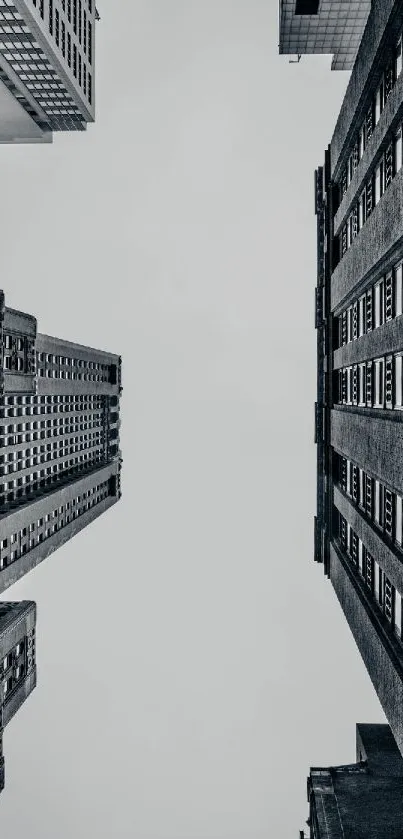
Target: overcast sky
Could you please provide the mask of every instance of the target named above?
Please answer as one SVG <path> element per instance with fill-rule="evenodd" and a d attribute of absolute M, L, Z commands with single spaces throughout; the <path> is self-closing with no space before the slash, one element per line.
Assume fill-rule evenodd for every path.
<path fill-rule="evenodd" d="M 329 58 L 303 58 L 299 66 L 278 55 L 277 0 L 99 0 L 101 22 L 97 24 L 97 121 L 85 134 L 55 136 L 53 147 L 0 147 L 1 283 L 9 305 L 37 315 L 39 331 L 119 353 L 123 356 L 122 440 L 123 500 L 6 593 L 6 599 L 36 599 L 38 606 L 38 687 L 5 732 L 6 788 L 0 799 L 1 835 L 36 839 L 296 839 L 307 817 L 306 778 L 310 767 L 355 760 L 355 723 L 385 720 L 330 584 L 313 561 L 313 517 L 315 510 L 315 449 L 313 442 L 315 367 L 314 295 L 316 260 L 313 173 L 329 141 L 349 76 L 331 72 Z"/>

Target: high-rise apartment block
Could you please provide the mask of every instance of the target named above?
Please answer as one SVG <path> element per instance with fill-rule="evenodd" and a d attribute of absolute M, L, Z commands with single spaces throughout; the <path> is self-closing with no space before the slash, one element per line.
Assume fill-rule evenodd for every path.
<path fill-rule="evenodd" d="M 51 142 L 53 131 L 84 130 L 88 122 L 94 121 L 95 109 L 94 61 L 95 57 L 95 22 L 98 16 L 93 0 L 0 0 L 0 142 Z"/>
<path fill-rule="evenodd" d="M 283 54 L 301 55 L 306 54 L 333 54 L 332 70 L 350 70 L 353 66 L 371 6 L 371 0 L 280 0 L 279 21 L 279 51 Z"/>
<path fill-rule="evenodd" d="M 388 725 L 360 725 L 356 726 L 356 763 L 333 767 L 311 769 L 307 787 L 308 794 L 310 839 L 401 839 L 403 824 L 403 760 Z M 305 833 L 301 830 L 299 839 L 304 839 Z"/>
<path fill-rule="evenodd" d="M 120 482 L 121 459 L 119 445 L 119 405 L 121 390 L 121 357 L 37 333 L 37 322 L 32 316 L 5 307 L 4 294 L 0 292 L 0 593 L 34 567 L 58 547 L 106 510 L 121 497 Z"/>
<path fill-rule="evenodd" d="M 318 467 L 317 513 L 315 531 L 315 557 L 330 578 L 399 747 L 403 754 L 403 318 L 403 178 L 402 155 L 403 97 L 402 47 L 403 7 L 401 0 L 373 0 L 372 6 L 325 162 L 316 172 L 316 207 L 318 230 L 318 276 L 316 294 L 316 316 L 318 363 L 318 393 L 316 409 L 316 432 Z"/>
<path fill-rule="evenodd" d="M 36 686 L 35 628 L 36 624 L 36 603 L 27 601 L 23 601 L 18 603 L 0 602 L 0 793 L 4 787 L 5 776 L 3 750 L 3 730 Z"/>

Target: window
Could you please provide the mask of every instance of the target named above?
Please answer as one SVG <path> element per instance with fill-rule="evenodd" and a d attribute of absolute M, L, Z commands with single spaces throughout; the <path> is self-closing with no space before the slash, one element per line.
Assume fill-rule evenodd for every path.
<path fill-rule="evenodd" d="M 374 362 L 374 407 L 383 407 L 384 399 L 384 359 L 376 359 Z"/>
<path fill-rule="evenodd" d="M 382 280 L 375 285 L 374 304 L 374 323 L 375 329 L 384 323 L 384 281 Z"/>
<path fill-rule="evenodd" d="M 374 560 L 374 567 L 375 589 L 375 598 L 379 605 L 382 605 L 382 592 L 383 584 L 382 575 L 382 571 L 377 562 Z"/>
<path fill-rule="evenodd" d="M 403 532 L 402 527 L 403 523 L 402 510 L 402 498 L 398 495 L 396 495 L 395 504 L 395 538 L 398 545 L 402 545 Z"/>
<path fill-rule="evenodd" d="M 358 156 L 359 160 L 361 159 L 364 153 L 365 149 L 365 122 L 364 124 L 361 128 L 359 133 L 358 146 Z"/>
<path fill-rule="evenodd" d="M 365 362 L 359 365 L 358 372 L 358 403 L 360 406 L 364 406 L 366 401 L 366 366 Z"/>
<path fill-rule="evenodd" d="M 358 338 L 365 334 L 366 322 L 366 295 L 364 294 L 359 298 L 358 305 Z"/>
<path fill-rule="evenodd" d="M 398 78 L 402 70 L 402 37 L 400 37 L 398 41 L 396 46 L 395 59 L 395 78 Z"/>
<path fill-rule="evenodd" d="M 401 126 L 400 126 L 395 136 L 394 141 L 394 168 L 396 174 L 399 171 L 402 165 L 402 130 Z"/>
<path fill-rule="evenodd" d="M 395 386 L 394 403 L 396 408 L 403 408 L 402 395 L 403 397 L 402 388 L 402 354 L 395 355 L 395 380 L 394 384 Z"/>
<path fill-rule="evenodd" d="M 364 189 L 361 194 L 359 199 L 358 210 L 358 228 L 361 229 L 365 223 L 366 217 L 366 190 Z"/>
<path fill-rule="evenodd" d="M 382 159 L 375 170 L 375 180 L 374 201 L 375 205 L 378 203 L 384 191 L 384 164 Z"/>
<path fill-rule="evenodd" d="M 359 540 L 358 543 L 358 569 L 360 573 L 361 576 L 364 576 L 364 546 L 361 540 Z"/>
<path fill-rule="evenodd" d="M 383 527 L 383 499 L 384 489 L 382 485 L 378 481 L 374 481 L 374 516 L 375 522 L 379 527 Z"/>
<path fill-rule="evenodd" d="M 347 311 L 347 343 L 351 342 L 352 338 L 352 307 L 349 307 Z"/>
<path fill-rule="evenodd" d="M 403 300 L 402 289 L 402 264 L 396 266 L 394 272 L 394 313 L 395 317 L 396 317 L 402 314 L 402 304 Z"/>
<path fill-rule="evenodd" d="M 359 468 L 359 506 L 363 508 L 365 507 L 365 474 L 363 470 L 364 469 Z"/>
<path fill-rule="evenodd" d="M 383 78 L 376 92 L 375 99 L 375 126 L 378 122 L 384 107 L 384 83 Z"/>
<path fill-rule="evenodd" d="M 395 597 L 394 620 L 394 630 L 397 636 L 401 639 L 402 633 L 402 599 L 400 593 L 397 591 L 395 591 Z"/>

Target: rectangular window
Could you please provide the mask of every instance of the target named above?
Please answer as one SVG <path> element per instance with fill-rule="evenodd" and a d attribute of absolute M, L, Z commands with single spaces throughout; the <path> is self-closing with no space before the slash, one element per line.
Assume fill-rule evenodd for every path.
<path fill-rule="evenodd" d="M 376 284 L 374 290 L 374 323 L 375 329 L 384 323 L 384 281 L 382 280 Z"/>
<path fill-rule="evenodd" d="M 384 284 L 385 288 L 385 321 L 391 320 L 394 316 L 394 309 L 393 305 L 394 299 L 394 277 L 391 271 L 386 275 Z"/>
<path fill-rule="evenodd" d="M 378 480 L 374 480 L 374 518 L 375 522 L 379 527 L 383 527 L 383 487 Z"/>
<path fill-rule="evenodd" d="M 395 597 L 394 620 L 394 629 L 397 636 L 401 639 L 402 633 L 402 599 L 400 593 L 395 589 Z"/>
<path fill-rule="evenodd" d="M 364 548 L 363 544 L 361 540 L 358 540 L 358 569 L 361 576 L 364 576 Z"/>
<path fill-rule="evenodd" d="M 383 573 L 383 604 L 384 612 L 385 616 L 389 623 L 393 623 L 394 601 L 394 588 L 387 576 Z"/>
<path fill-rule="evenodd" d="M 358 338 L 365 334 L 366 324 L 366 296 L 365 294 L 360 297 L 358 304 Z"/>
<path fill-rule="evenodd" d="M 376 92 L 375 99 L 375 126 L 378 122 L 384 107 L 384 83 L 383 78 Z"/>
<path fill-rule="evenodd" d="M 394 506 L 394 497 L 392 492 L 388 489 L 384 489 L 384 525 L 385 531 L 388 537 L 392 539 L 394 534 L 395 529 L 394 524 L 395 513 Z"/>
<path fill-rule="evenodd" d="M 387 356 L 385 362 L 385 402 L 386 408 L 391 409 L 393 408 L 393 356 Z"/>
<path fill-rule="evenodd" d="M 375 588 L 375 598 L 378 604 L 382 606 L 382 590 L 383 584 L 382 575 L 382 571 L 377 562 L 374 560 L 374 566 Z"/>
<path fill-rule="evenodd" d="M 88 21 L 88 61 L 91 66 L 92 63 L 92 25 L 91 21 Z M 90 80 L 91 76 L 89 76 Z"/>
<path fill-rule="evenodd" d="M 348 367 L 346 373 L 347 371 L 347 394 L 346 403 L 351 406 L 352 400 L 352 367 Z"/>
<path fill-rule="evenodd" d="M 358 148 L 358 154 L 359 160 L 361 159 L 364 153 L 365 149 L 365 122 L 364 124 L 361 128 L 359 133 Z"/>
<path fill-rule="evenodd" d="M 373 512 L 372 508 L 373 494 L 372 490 L 373 482 L 372 478 L 368 475 L 365 476 L 366 482 L 366 492 L 365 511 L 367 516 L 372 519 Z"/>
<path fill-rule="evenodd" d="M 351 495 L 351 464 L 350 460 L 346 460 L 346 491 L 348 495 Z"/>
<path fill-rule="evenodd" d="M 352 307 L 347 308 L 347 343 L 351 342 L 352 338 Z"/>
<path fill-rule="evenodd" d="M 395 355 L 395 376 L 394 387 L 395 391 L 394 398 L 394 403 L 396 408 L 402 408 L 403 406 L 402 397 L 403 399 L 402 378 L 403 367 L 402 362 L 402 354 Z"/>
<path fill-rule="evenodd" d="M 366 332 L 370 332 L 373 327 L 373 290 L 374 289 L 370 288 L 367 293 L 366 298 Z"/>
<path fill-rule="evenodd" d="M 352 401 L 353 405 L 357 405 L 358 401 L 358 369 L 357 365 L 354 365 L 352 369 Z"/>
<path fill-rule="evenodd" d="M 403 301 L 402 288 L 402 264 L 396 266 L 394 270 L 394 316 L 396 317 L 402 314 L 402 305 Z"/>
<path fill-rule="evenodd" d="M 358 477 L 359 483 L 359 497 L 358 502 L 360 507 L 365 508 L 365 474 L 363 469 L 359 468 L 359 473 Z"/>
<path fill-rule="evenodd" d="M 77 0 L 73 0 L 73 28 L 74 34 L 77 34 Z"/>
<path fill-rule="evenodd" d="M 71 67 L 71 36 L 69 32 L 67 34 L 67 58 L 68 66 Z"/>
<path fill-rule="evenodd" d="M 384 403 L 384 359 L 376 359 L 374 362 L 374 403 L 374 407 L 383 407 Z"/>
<path fill-rule="evenodd" d="M 366 399 L 367 407 L 372 407 L 372 371 L 373 365 L 372 361 L 368 361 L 366 365 Z"/>
<path fill-rule="evenodd" d="M 361 194 L 359 199 L 358 210 L 358 228 L 361 229 L 365 223 L 366 217 L 366 190 L 364 189 Z"/>
<path fill-rule="evenodd" d="M 375 205 L 378 203 L 384 191 L 384 164 L 382 159 L 375 170 L 375 182 L 374 201 Z"/>
<path fill-rule="evenodd" d="M 402 70 L 402 37 L 400 37 L 398 41 L 396 46 L 395 59 L 395 78 L 398 78 Z"/>
<path fill-rule="evenodd" d="M 361 406 L 365 406 L 366 400 L 366 366 L 365 362 L 359 365 L 358 380 L 359 391 L 358 394 L 358 404 Z"/>
<path fill-rule="evenodd" d="M 395 500 L 395 538 L 398 545 L 402 546 L 402 526 L 403 522 L 402 511 L 402 498 L 398 495 L 396 495 Z"/>
<path fill-rule="evenodd" d="M 372 175 L 366 185 L 366 198 L 365 215 L 366 220 L 372 212 L 373 206 L 373 180 Z"/>
<path fill-rule="evenodd" d="M 394 168 L 396 173 L 401 169 L 402 163 L 402 130 L 401 126 L 400 126 L 395 136 L 394 145 Z"/>
<path fill-rule="evenodd" d="M 53 34 L 53 0 L 49 0 L 49 30 L 50 34 Z"/>

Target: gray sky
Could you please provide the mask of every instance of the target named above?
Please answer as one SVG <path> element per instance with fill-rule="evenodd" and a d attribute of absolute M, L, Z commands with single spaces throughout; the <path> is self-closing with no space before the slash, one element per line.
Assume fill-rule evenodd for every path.
<path fill-rule="evenodd" d="M 277 4 L 276 0 L 115 0 L 99 4 L 102 19 L 97 28 L 97 122 L 86 134 L 55 137 L 54 146 L 0 148 L 2 282 L 8 304 L 36 315 L 40 331 L 123 354 L 122 445 L 124 461 L 122 501 L 6 593 L 8 599 L 34 598 L 38 604 L 38 688 L 5 733 L 6 789 L 0 800 L 2 835 L 40 839 L 257 839 L 296 837 L 307 816 L 306 779 L 309 767 L 354 760 L 355 721 L 383 721 L 381 710 L 329 582 L 313 561 L 313 517 L 315 509 L 315 448 L 313 444 L 315 373 L 314 291 L 316 264 L 313 169 L 322 162 L 349 75 L 330 72 L 330 59 L 312 56 L 293 66 L 277 54 Z"/>

